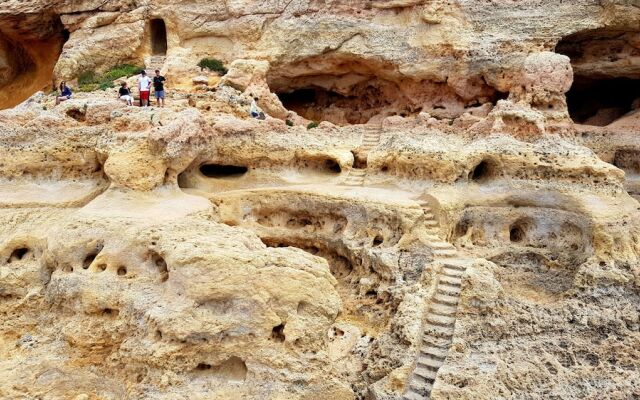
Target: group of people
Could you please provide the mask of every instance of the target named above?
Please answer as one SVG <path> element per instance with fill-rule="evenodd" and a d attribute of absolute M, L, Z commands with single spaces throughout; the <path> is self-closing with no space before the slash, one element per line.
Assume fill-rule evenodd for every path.
<path fill-rule="evenodd" d="M 156 105 L 163 108 L 165 104 L 165 98 L 164 83 L 166 82 L 166 78 L 160 74 L 160 70 L 155 70 L 156 75 L 152 79 L 148 77 L 145 71 L 142 71 L 140 76 L 138 79 L 138 88 L 140 96 L 140 106 L 145 107 L 149 106 L 151 86 L 153 85 L 154 91 L 154 95 L 156 99 Z M 119 90 L 119 98 L 124 101 L 129 105 L 133 106 L 133 97 L 131 91 L 126 82 L 123 82 Z"/>
<path fill-rule="evenodd" d="M 167 81 L 165 77 L 161 75 L 159 70 L 155 70 L 155 75 L 153 79 L 149 78 L 144 70 L 143 70 L 138 80 L 138 88 L 140 96 L 140 107 L 149 107 L 151 86 L 154 88 L 154 95 L 156 99 L 156 105 L 163 108 L 165 104 L 165 98 L 164 83 Z M 126 102 L 126 105 L 133 106 L 133 97 L 132 92 L 127 83 L 123 82 L 120 87 L 118 93 L 118 98 Z M 56 97 L 56 105 L 72 98 L 72 90 L 67 86 L 65 81 L 62 81 L 59 87 L 60 95 Z"/>

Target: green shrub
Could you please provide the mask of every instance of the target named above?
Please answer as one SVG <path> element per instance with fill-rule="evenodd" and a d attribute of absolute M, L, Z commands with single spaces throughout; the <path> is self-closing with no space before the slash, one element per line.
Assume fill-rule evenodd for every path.
<path fill-rule="evenodd" d="M 314 122 L 316 121 L 312 122 L 307 125 L 307 129 L 311 129 L 315 128 L 319 126 L 318 122 Z"/>
<path fill-rule="evenodd" d="M 199 61 L 198 65 L 200 68 L 207 69 L 217 72 L 222 75 L 225 75 L 228 71 L 224 64 L 220 60 L 212 58 L 204 58 Z"/>
<path fill-rule="evenodd" d="M 98 74 L 94 71 L 86 71 L 80 74 L 78 78 L 78 91 L 83 92 L 89 92 L 99 90 L 106 90 L 114 87 L 113 81 L 123 77 L 128 77 L 139 73 L 144 69 L 141 67 L 135 66 L 128 64 L 121 64 L 123 65 L 118 65 L 112 68 L 103 74 Z"/>
<path fill-rule="evenodd" d="M 294 123 L 290 120 L 287 119 L 285 122 L 287 126 L 291 127 L 294 126 Z"/>

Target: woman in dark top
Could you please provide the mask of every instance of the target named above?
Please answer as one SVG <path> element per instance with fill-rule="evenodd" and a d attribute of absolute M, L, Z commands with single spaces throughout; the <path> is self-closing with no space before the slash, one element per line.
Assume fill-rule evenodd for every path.
<path fill-rule="evenodd" d="M 133 106 L 133 98 L 131 95 L 131 91 L 128 87 L 127 83 L 123 82 L 119 90 L 119 99 L 124 100 L 128 106 Z"/>
<path fill-rule="evenodd" d="M 56 105 L 60 104 L 61 102 L 69 100 L 72 96 L 72 92 L 68 86 L 67 86 L 65 81 L 61 81 L 59 88 L 60 92 L 60 96 L 56 96 Z"/>

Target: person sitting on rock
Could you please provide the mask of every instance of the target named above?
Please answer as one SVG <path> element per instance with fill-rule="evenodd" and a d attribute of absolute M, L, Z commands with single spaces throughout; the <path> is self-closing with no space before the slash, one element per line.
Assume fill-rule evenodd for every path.
<path fill-rule="evenodd" d="M 125 101 L 127 105 L 132 106 L 133 106 L 133 98 L 131 95 L 131 91 L 126 82 L 123 82 L 119 90 L 119 99 Z"/>
<path fill-rule="evenodd" d="M 60 92 L 60 96 L 56 96 L 56 105 L 60 104 L 60 103 L 68 100 L 72 98 L 72 93 L 71 89 L 67 86 L 65 81 L 61 81 L 59 88 Z"/>
<path fill-rule="evenodd" d="M 155 70 L 156 75 L 153 79 L 154 92 L 157 102 L 157 106 L 164 107 L 165 101 L 164 82 L 166 81 L 165 77 L 160 75 L 160 70 Z"/>
<path fill-rule="evenodd" d="M 257 104 L 260 98 L 256 97 L 255 96 L 252 100 L 250 108 L 250 114 L 253 118 L 260 119 L 265 119 L 265 118 L 264 114 L 260 108 Z"/>
<path fill-rule="evenodd" d="M 147 107 L 149 104 L 149 99 L 151 83 L 151 79 L 147 76 L 145 71 L 143 70 L 139 79 L 138 80 L 138 87 L 140 95 L 140 103 L 141 107 Z"/>

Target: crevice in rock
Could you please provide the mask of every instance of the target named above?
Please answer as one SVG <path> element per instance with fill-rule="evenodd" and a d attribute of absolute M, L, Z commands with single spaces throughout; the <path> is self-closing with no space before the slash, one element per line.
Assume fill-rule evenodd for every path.
<path fill-rule="evenodd" d="M 200 172 L 205 176 L 209 178 L 222 179 L 234 179 L 239 178 L 243 176 L 248 172 L 248 168 L 244 166 L 227 165 L 215 164 L 203 164 L 200 168 Z"/>

